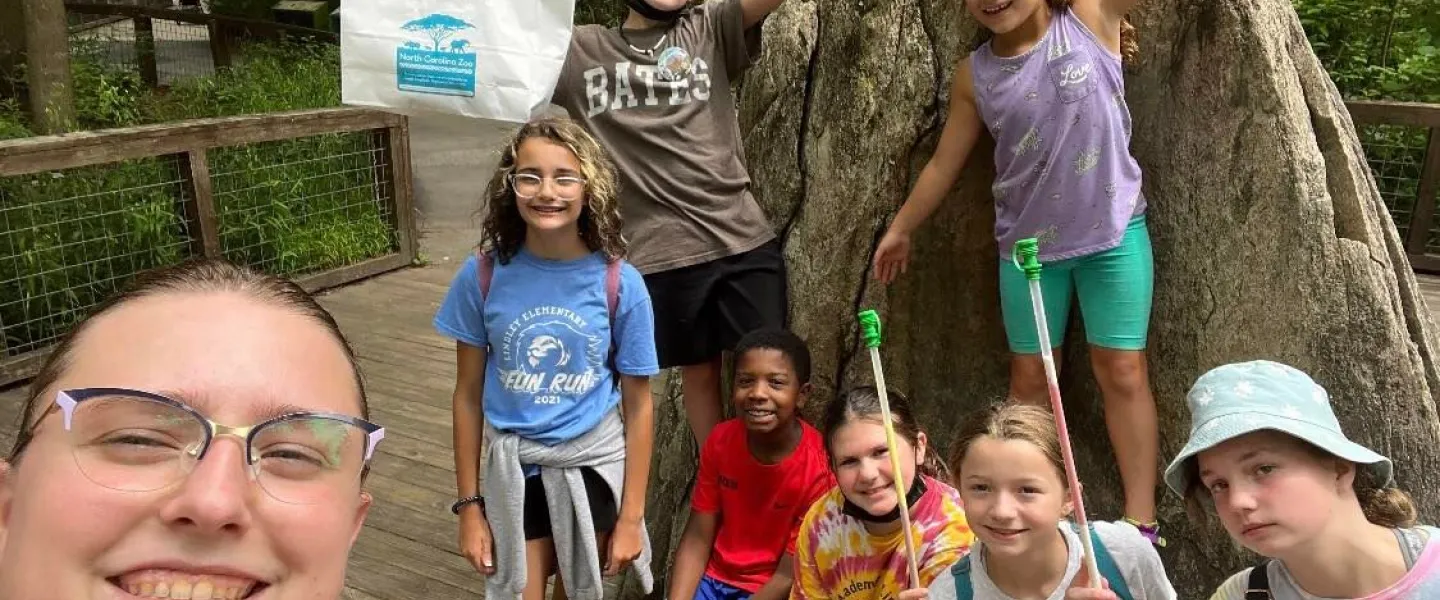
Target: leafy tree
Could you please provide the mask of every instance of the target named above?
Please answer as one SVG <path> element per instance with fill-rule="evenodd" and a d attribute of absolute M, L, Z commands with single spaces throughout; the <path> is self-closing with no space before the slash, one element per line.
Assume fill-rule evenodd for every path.
<path fill-rule="evenodd" d="M 1440 11 L 1428 0 L 1292 0 L 1312 46 L 1343 95 L 1350 98 L 1440 102 L 1440 17 Z"/>
<path fill-rule="evenodd" d="M 441 42 L 458 32 L 467 29 L 475 28 L 472 24 L 458 18 L 442 14 L 436 13 L 428 16 L 410 21 L 401 26 L 403 30 L 423 33 L 431 38 L 434 45 L 433 50 L 441 52 Z"/>

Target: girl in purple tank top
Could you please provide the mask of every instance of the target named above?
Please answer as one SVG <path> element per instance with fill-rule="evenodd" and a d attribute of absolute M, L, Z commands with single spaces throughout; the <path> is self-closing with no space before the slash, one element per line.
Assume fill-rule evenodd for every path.
<path fill-rule="evenodd" d="M 983 129 L 995 139 L 996 178 L 992 190 L 995 201 L 1001 307 L 1012 357 L 1010 395 L 1017 401 L 1046 404 L 1047 388 L 1025 278 L 1009 261 L 1016 240 L 1034 237 L 1040 241 L 1040 259 L 1046 263 L 1041 280 L 1053 343 L 1062 344 L 1073 297 L 1078 299 L 1096 378 L 1103 392 L 1106 419 L 1125 489 L 1125 519 L 1161 545 L 1154 513 L 1159 431 L 1145 355 L 1153 285 L 1153 264 L 1138 164 L 1129 151 L 1131 126 L 1121 69 L 1122 53 L 1133 52 L 1132 31 L 1124 15 L 1138 0 L 965 0 L 968 10 L 994 36 L 957 65 L 947 121 L 937 149 L 877 249 L 873 266 L 876 278 L 888 284 L 907 268 L 912 234 L 933 212 L 956 180 Z"/>

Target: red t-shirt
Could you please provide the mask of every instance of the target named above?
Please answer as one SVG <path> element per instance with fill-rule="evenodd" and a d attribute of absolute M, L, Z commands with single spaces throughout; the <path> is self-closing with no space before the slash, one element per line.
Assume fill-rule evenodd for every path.
<path fill-rule="evenodd" d="M 772 576 L 783 553 L 794 553 L 799 527 L 810 506 L 836 484 L 818 430 L 801 420 L 802 438 L 794 451 L 779 463 L 770 465 L 760 463 L 749 451 L 745 424 L 736 418 L 720 423 L 710 434 L 701 453 L 698 478 L 691 506 L 697 512 L 718 514 L 718 529 L 705 575 L 754 594 Z"/>

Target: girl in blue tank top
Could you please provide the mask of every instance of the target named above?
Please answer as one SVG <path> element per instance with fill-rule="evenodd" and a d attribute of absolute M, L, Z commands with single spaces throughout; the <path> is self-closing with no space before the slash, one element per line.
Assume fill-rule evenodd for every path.
<path fill-rule="evenodd" d="M 1161 545 L 1154 513 L 1159 431 L 1145 355 L 1153 287 L 1153 266 L 1139 166 L 1129 151 L 1131 123 L 1124 92 L 1121 55 L 1133 51 L 1132 31 L 1124 16 L 1137 0 L 965 0 L 968 10 L 994 36 L 957 65 L 947 121 L 937 149 L 877 249 L 873 265 L 876 278 L 888 284 L 907 268 L 913 232 L 930 216 L 953 185 L 983 129 L 995 140 L 996 179 L 991 190 L 995 201 L 1001 304 L 1012 360 L 1010 394 L 1016 401 L 1045 404 L 1049 396 L 1025 278 L 1009 261 L 1017 239 L 1037 238 L 1045 267 L 1041 281 L 1053 344 L 1062 344 L 1073 297 L 1078 299 L 1095 374 L 1103 393 L 1106 419 L 1124 485 L 1125 519 Z"/>

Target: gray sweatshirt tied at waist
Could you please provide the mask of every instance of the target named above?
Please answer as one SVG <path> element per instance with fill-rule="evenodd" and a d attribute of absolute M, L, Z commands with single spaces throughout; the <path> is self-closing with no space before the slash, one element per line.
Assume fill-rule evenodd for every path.
<path fill-rule="evenodd" d="M 619 503 L 624 485 L 625 440 L 623 423 L 618 410 L 612 410 L 595 428 L 575 439 L 553 446 L 547 446 L 510 433 L 498 432 L 486 422 L 484 438 L 490 440 L 484 471 L 486 511 L 492 534 L 496 573 L 487 578 L 487 594 L 497 598 L 519 597 L 526 584 L 526 562 L 523 525 L 525 481 L 522 465 L 538 465 L 546 496 L 559 571 L 569 597 L 578 600 L 599 600 L 603 598 L 602 579 L 596 533 L 580 467 L 590 467 L 605 481 Z M 651 550 L 648 532 L 641 522 L 642 551 L 632 565 L 646 595 L 653 590 L 653 577 L 650 570 Z"/>

